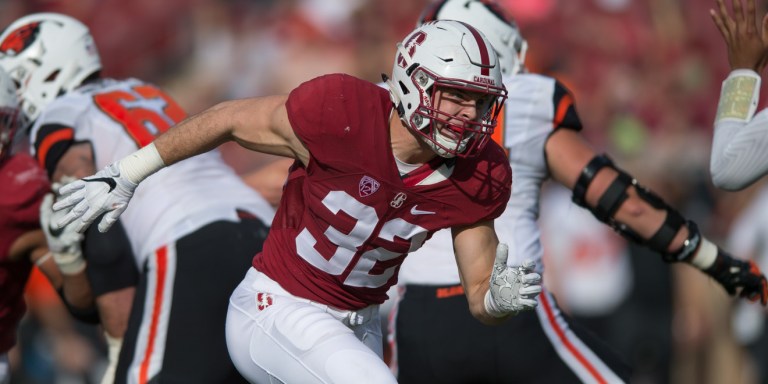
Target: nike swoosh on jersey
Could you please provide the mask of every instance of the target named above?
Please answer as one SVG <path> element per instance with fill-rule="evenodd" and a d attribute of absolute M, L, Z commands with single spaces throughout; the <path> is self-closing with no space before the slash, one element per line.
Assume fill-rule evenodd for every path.
<path fill-rule="evenodd" d="M 90 179 L 83 179 L 83 181 L 88 182 L 103 182 L 110 186 L 108 193 L 113 191 L 116 187 L 116 183 L 114 179 L 112 178 L 92 178 Z"/>
<path fill-rule="evenodd" d="M 410 213 L 413 215 L 424 215 L 435 214 L 435 212 L 422 210 L 417 209 L 417 206 L 419 205 L 415 205 L 411 208 Z"/>

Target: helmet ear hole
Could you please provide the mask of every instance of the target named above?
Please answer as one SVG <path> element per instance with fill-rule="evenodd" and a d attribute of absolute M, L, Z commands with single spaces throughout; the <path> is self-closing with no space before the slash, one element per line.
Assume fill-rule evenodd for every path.
<path fill-rule="evenodd" d="M 402 91 L 403 95 L 407 95 L 411 92 L 409 90 L 403 82 L 398 82 L 398 84 Z"/>
<path fill-rule="evenodd" d="M 60 72 L 61 71 L 57 69 L 57 70 L 51 73 L 44 81 L 47 82 L 51 82 L 55 80 L 58 76 Z"/>

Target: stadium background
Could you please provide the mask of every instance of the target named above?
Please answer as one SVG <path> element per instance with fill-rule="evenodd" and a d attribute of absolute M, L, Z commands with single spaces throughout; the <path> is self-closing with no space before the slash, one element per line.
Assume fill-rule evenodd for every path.
<path fill-rule="evenodd" d="M 574 93 L 587 136 L 598 149 L 607 151 L 628 171 L 699 223 L 707 235 L 725 243 L 735 220 L 762 189 L 762 184 L 737 193 L 717 191 L 709 182 L 708 167 L 713 120 L 721 82 L 729 71 L 723 42 L 708 14 L 714 0 L 502 0 L 516 20 L 529 44 L 527 63 L 530 70 L 559 77 Z M 426 0 L 163 0 L 0 0 L 0 27 L 26 13 L 55 10 L 79 18 L 91 28 L 101 52 L 106 77 L 138 77 L 164 86 L 191 114 L 225 99 L 286 92 L 302 82 L 325 73 L 346 72 L 374 82 L 390 71 L 396 42 L 411 30 Z M 581 224 L 592 219 L 576 214 L 554 187 L 545 199 L 543 221 L 547 246 L 547 283 L 568 308 L 627 356 L 637 371 L 637 383 L 755 383 L 759 365 L 766 365 L 766 337 L 754 323 L 765 323 L 765 311 L 745 326 L 743 311 L 702 275 L 686 267 L 667 268 L 656 256 L 647 254 L 597 225 L 587 242 L 579 242 L 579 236 L 565 236 L 572 228 L 553 226 L 567 218 Z M 14 383 L 65 383 L 96 382 L 104 361 L 96 330 L 69 322 L 44 284 L 34 278 L 29 290 L 31 310 L 22 327 Z M 224 148 L 225 159 L 244 176 L 275 160 L 269 156 L 249 153 L 230 145 Z M 598 279 L 588 271 L 607 271 L 613 278 Z M 579 280 L 579 276 L 592 276 L 592 285 Z"/>

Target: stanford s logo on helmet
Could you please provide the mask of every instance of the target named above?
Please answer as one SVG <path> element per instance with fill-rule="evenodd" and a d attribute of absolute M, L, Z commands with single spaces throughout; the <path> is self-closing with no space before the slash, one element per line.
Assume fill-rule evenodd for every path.
<path fill-rule="evenodd" d="M 406 41 L 404 45 L 409 56 L 412 58 L 418 45 L 420 45 L 426 40 L 426 36 L 423 32 L 419 32 L 411 35 L 411 37 Z M 404 69 L 407 65 L 405 60 L 401 54 L 398 54 L 397 63 Z"/>
<path fill-rule="evenodd" d="M 414 57 L 413 56 L 416 49 L 417 45 L 421 45 L 426 39 L 426 34 L 420 31 L 413 34 L 404 45 L 405 46 L 410 57 Z"/>
<path fill-rule="evenodd" d="M 523 39 L 517 26 L 513 19 L 501 4 L 493 0 L 439 0 L 426 7 L 419 19 L 419 25 L 437 20 L 457 20 L 471 25 L 484 34 L 498 54 L 501 65 L 502 73 L 507 76 L 513 75 L 523 69 L 525 56 L 527 49 L 527 42 Z"/>
<path fill-rule="evenodd" d="M 0 65 L 19 87 L 20 109 L 30 122 L 35 120 L 46 106 L 55 98 L 77 87 L 88 77 L 101 69 L 101 62 L 93 39 L 87 27 L 76 19 L 62 14 L 50 13 L 39 13 L 25 16 L 16 20 L 0 34 Z"/>
<path fill-rule="evenodd" d="M 506 97 L 506 90 L 503 85 L 498 58 L 487 39 L 473 27 L 458 21 L 441 20 L 423 24 L 405 38 L 398 46 L 391 78 L 388 82 L 391 98 L 404 125 L 414 132 L 441 157 L 466 157 L 475 155 L 485 147 L 493 131 L 498 114 Z M 477 118 L 473 120 L 458 116 L 451 116 L 437 109 L 435 97 L 437 89 L 482 94 L 482 105 L 478 105 Z"/>

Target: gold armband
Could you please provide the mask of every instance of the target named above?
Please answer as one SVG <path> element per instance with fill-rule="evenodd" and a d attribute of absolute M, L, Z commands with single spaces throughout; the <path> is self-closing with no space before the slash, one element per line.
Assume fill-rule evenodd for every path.
<path fill-rule="evenodd" d="M 759 96 L 760 77 L 751 71 L 743 70 L 738 70 L 731 73 L 723 83 L 715 121 L 717 122 L 727 119 L 737 120 L 747 122 L 751 119 L 756 110 Z"/>

